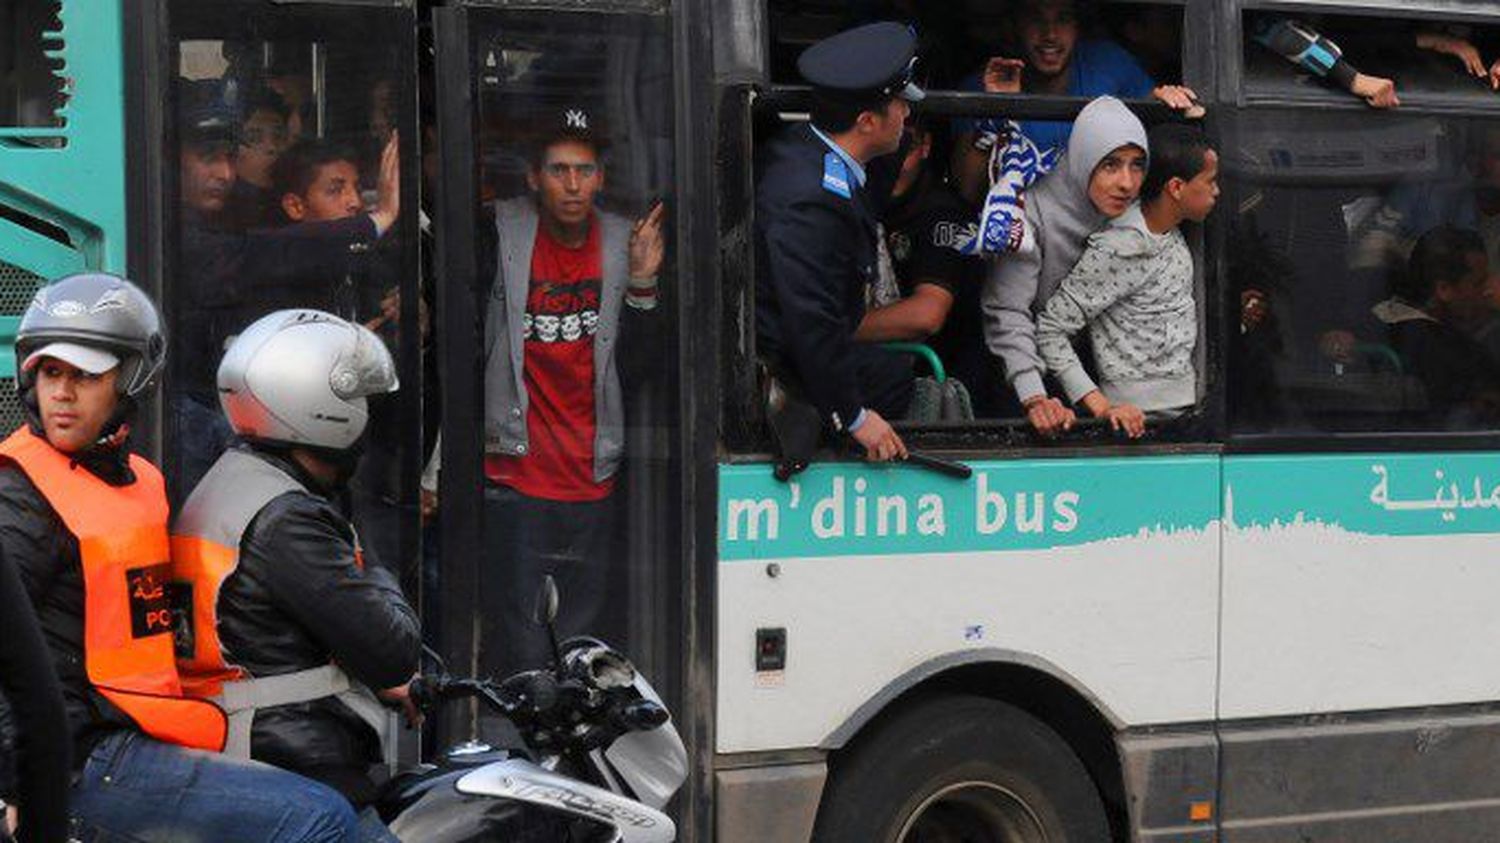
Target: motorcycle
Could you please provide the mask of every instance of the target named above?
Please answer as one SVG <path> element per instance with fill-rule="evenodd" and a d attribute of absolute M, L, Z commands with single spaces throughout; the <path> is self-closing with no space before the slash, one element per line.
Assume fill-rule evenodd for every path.
<path fill-rule="evenodd" d="M 426 712 L 455 701 L 473 699 L 512 722 L 527 748 L 521 752 L 499 750 L 473 740 L 448 749 L 439 760 L 393 777 L 374 804 L 383 821 L 400 840 L 410 843 L 469 843 L 473 841 L 534 841 L 538 843 L 669 843 L 677 837 L 674 823 L 662 810 L 687 776 L 687 752 L 658 694 L 625 656 L 595 638 L 577 637 L 558 644 L 554 624 L 559 600 L 554 582 L 547 577 L 538 596 L 535 620 L 546 626 L 555 658 L 547 669 L 524 671 L 501 681 L 441 675 L 418 677 L 411 686 L 411 699 Z"/>

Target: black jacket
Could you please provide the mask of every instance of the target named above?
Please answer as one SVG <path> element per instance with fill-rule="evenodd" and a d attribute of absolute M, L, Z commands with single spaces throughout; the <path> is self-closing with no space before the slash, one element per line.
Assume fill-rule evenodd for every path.
<path fill-rule="evenodd" d="M 405 684 L 418 669 L 421 641 L 419 621 L 390 572 L 373 564 L 362 570 L 356 563 L 354 530 L 344 512 L 296 463 L 273 452 L 252 448 L 248 451 L 298 478 L 310 492 L 288 492 L 274 499 L 253 519 L 241 541 L 239 565 L 222 586 L 219 603 L 219 637 L 230 661 L 256 676 L 279 675 L 335 663 L 356 680 L 376 690 Z M 252 733 L 252 757 L 329 783 L 357 803 L 368 801 L 374 788 L 365 771 L 380 758 L 376 735 L 355 714 L 337 700 L 321 700 L 258 711 Z"/>
<path fill-rule="evenodd" d="M 13 781 L 0 783 L 0 795 L 11 801 L 18 801 L 25 813 L 20 838 L 22 842 L 63 840 L 67 833 L 67 801 L 70 775 L 68 731 L 61 694 L 50 654 L 41 635 L 37 620 L 15 567 L 0 546 L 0 606 L 6 607 L 0 611 L 0 689 L 4 690 L 5 700 L 0 702 L 0 729 L 15 754 L 0 759 L 6 773 L 19 776 Z"/>
<path fill-rule="evenodd" d="M 877 271 L 877 216 L 890 188 L 886 168 L 893 156 L 868 169 L 869 178 L 866 187 L 840 176 L 841 165 L 836 166 L 832 182 L 824 176 L 830 149 L 806 124 L 787 128 L 770 143 L 758 170 L 755 229 L 757 332 L 759 354 L 790 369 L 807 388 L 809 398 L 832 429 L 843 430 L 870 401 L 858 379 L 852 339 L 865 313 L 865 290 Z"/>
<path fill-rule="evenodd" d="M 64 525 L 60 517 L 20 468 L 7 460 L 0 460 L 0 544 L 7 562 L 15 566 L 35 611 L 62 686 L 63 700 L 73 744 L 73 764 L 80 770 L 95 742 L 113 731 L 136 728 L 132 720 L 92 689 L 87 677 L 83 655 L 85 605 L 81 559 L 77 540 Z M 94 450 L 81 459 L 75 470 L 88 470 L 114 487 L 135 482 L 123 449 Z"/>

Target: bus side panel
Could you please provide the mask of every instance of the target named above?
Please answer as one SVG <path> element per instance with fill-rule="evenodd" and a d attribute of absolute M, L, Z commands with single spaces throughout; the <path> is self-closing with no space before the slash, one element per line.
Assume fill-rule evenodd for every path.
<path fill-rule="evenodd" d="M 1494 609 L 1500 583 L 1496 533 L 1500 533 L 1500 455 L 1470 453 L 1238 457 L 1226 459 L 1225 568 L 1221 716 L 1230 719 L 1494 701 L 1500 694 L 1500 662 L 1494 658 L 1494 642 L 1500 639 L 1500 613 Z"/>
<path fill-rule="evenodd" d="M 1038 460 L 974 463 L 975 477 L 961 481 L 915 470 L 849 463 L 816 465 L 787 484 L 776 482 L 765 464 L 720 467 L 717 750 L 728 753 L 820 746 L 868 701 L 879 699 L 903 675 L 931 662 L 965 655 L 1042 664 L 1092 698 L 1120 726 L 1205 720 L 1214 718 L 1219 572 L 1219 460 L 1215 455 L 1154 458 Z M 779 642 L 784 642 L 784 668 L 774 669 Z"/>

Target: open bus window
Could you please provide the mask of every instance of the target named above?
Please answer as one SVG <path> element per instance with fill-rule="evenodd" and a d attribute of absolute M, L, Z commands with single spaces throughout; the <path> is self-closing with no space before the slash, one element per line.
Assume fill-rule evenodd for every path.
<path fill-rule="evenodd" d="M 981 87 L 979 69 L 991 56 L 1017 56 L 1027 63 L 1018 85 L 1025 97 L 1015 103 L 1013 116 L 1029 139 L 1044 149 L 1064 146 L 1072 124 L 1067 120 L 1028 119 L 1027 107 L 1046 106 L 1047 96 L 1112 94 L 1126 98 L 1150 98 L 1157 83 L 1181 82 L 1184 9 L 1181 4 L 1037 2 L 932 4 L 784 2 L 772 3 L 772 76 L 776 82 L 801 83 L 795 67 L 797 55 L 817 40 L 860 22 L 895 19 L 910 21 L 919 37 L 919 73 L 931 92 L 977 92 Z M 931 261 L 912 259 L 926 240 L 938 240 L 950 248 L 980 219 L 975 206 L 989 186 L 990 152 L 978 143 L 978 119 L 922 114 L 920 105 L 911 125 L 913 157 L 898 163 L 904 171 L 882 213 L 882 278 L 865 300 L 881 329 L 859 339 L 924 342 L 937 356 L 944 370 L 965 384 L 979 425 L 1025 427 L 1024 414 L 984 338 L 981 292 L 985 268 L 983 259 L 955 257 L 936 271 Z M 908 319 L 892 328 L 882 308 L 912 302 L 925 287 L 917 276 L 936 273 L 951 287 L 952 301 L 938 325 Z M 1204 282 L 1198 236 L 1189 234 L 1196 263 L 1194 293 L 1199 333 L 1193 355 L 1199 397 L 1205 391 Z M 906 418 L 913 424 L 964 418 L 923 389 Z M 802 115 L 763 113 L 754 138 L 761 149 Z M 923 227 L 939 226 L 946 236 L 925 239 Z M 919 361 L 918 373 L 926 375 L 929 367 Z"/>
<path fill-rule="evenodd" d="M 991 55 L 1022 55 L 1021 25 L 1027 20 L 1054 16 L 1052 6 L 1072 11 L 1081 41 L 1106 41 L 1123 46 L 1149 77 L 1163 83 L 1181 80 L 1182 3 L 1095 2 L 1084 4 L 1007 0 L 1003 2 L 969 0 L 941 3 L 924 3 L 893 0 L 772 0 L 772 80 L 779 83 L 800 84 L 795 65 L 797 55 L 811 43 L 854 25 L 881 20 L 895 20 L 912 24 L 919 34 L 926 85 L 934 89 L 962 89 Z"/>
<path fill-rule="evenodd" d="M 1361 98 L 1375 107 L 1387 107 L 1396 101 L 1412 104 L 1426 102 L 1482 107 L 1496 107 L 1495 85 L 1500 78 L 1500 28 L 1429 20 L 1376 18 L 1358 15 L 1246 11 L 1243 23 L 1244 92 L 1252 99 L 1287 101 Z"/>
<path fill-rule="evenodd" d="M 348 488 L 353 518 L 369 558 L 400 572 L 417 563 L 416 478 L 420 465 L 419 413 L 421 385 L 416 357 L 429 332 L 428 315 L 419 303 L 416 264 L 415 193 L 402 187 L 415 176 L 401 165 L 416 149 L 413 128 L 393 119 L 409 78 L 409 18 L 397 13 L 265 9 L 190 2 L 173 7 L 174 48 L 167 102 L 168 137 L 165 196 L 169 266 L 165 295 L 169 341 L 166 420 L 168 489 L 178 505 L 233 439 L 216 392 L 216 372 L 226 345 L 255 319 L 277 310 L 302 307 L 327 311 L 370 328 L 398 360 L 400 392 L 370 397 L 363 458 Z"/>
<path fill-rule="evenodd" d="M 1228 279 L 1241 327 L 1231 341 L 1230 408 L 1234 428 L 1241 432 L 1479 431 L 1500 428 L 1500 321 L 1490 277 L 1500 264 L 1500 133 L 1487 121 L 1371 114 L 1355 120 L 1312 112 L 1260 111 L 1234 114 L 1225 134 L 1227 181 Z"/>
<path fill-rule="evenodd" d="M 668 475 L 662 445 L 674 422 L 672 332 L 676 281 L 669 234 L 674 230 L 673 84 L 668 19 L 658 15 L 503 13 L 503 25 L 477 28 L 474 60 L 479 92 L 477 153 L 483 205 L 479 226 L 478 302 L 484 322 L 485 345 L 475 350 L 483 370 L 482 425 L 484 549 L 480 567 L 480 671 L 499 675 L 544 664 L 551 656 L 545 633 L 530 620 L 532 599 L 544 575 L 553 574 L 562 593 L 559 635 L 597 635 L 650 664 L 655 627 L 663 620 L 660 565 L 673 555 L 652 551 L 674 531 L 661 501 Z"/>

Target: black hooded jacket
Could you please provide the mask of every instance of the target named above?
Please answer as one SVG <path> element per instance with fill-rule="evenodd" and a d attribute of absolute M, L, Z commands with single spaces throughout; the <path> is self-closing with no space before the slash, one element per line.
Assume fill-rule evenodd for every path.
<path fill-rule="evenodd" d="M 421 642 L 419 621 L 391 572 L 372 562 L 362 568 L 357 561 L 354 528 L 331 490 L 324 489 L 293 460 L 273 451 L 243 445 L 249 453 L 272 464 L 299 480 L 308 491 L 290 491 L 272 500 L 254 517 L 241 541 L 238 566 L 220 588 L 218 634 L 230 661 L 256 676 L 280 675 L 336 663 L 355 680 L 375 690 L 404 685 L 418 669 Z M 365 771 L 381 757 L 374 732 L 340 701 L 326 699 L 258 711 L 252 733 L 253 758 L 295 771 L 335 787 L 357 804 L 369 801 L 375 788 Z"/>

